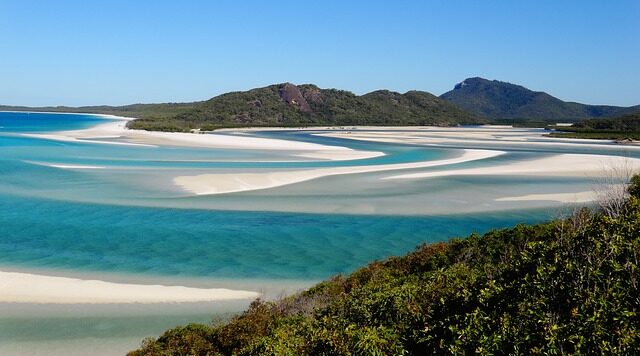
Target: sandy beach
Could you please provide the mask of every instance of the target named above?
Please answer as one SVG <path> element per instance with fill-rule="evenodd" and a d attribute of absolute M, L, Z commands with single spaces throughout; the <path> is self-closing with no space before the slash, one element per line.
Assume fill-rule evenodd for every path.
<path fill-rule="evenodd" d="M 504 154 L 506 152 L 491 150 L 477 150 L 465 149 L 461 156 L 450 159 L 409 163 L 381 165 L 324 168 L 304 170 L 280 171 L 260 173 L 224 173 L 204 174 L 192 176 L 181 176 L 174 178 L 175 184 L 196 195 L 208 195 L 267 189 L 297 183 L 328 176 L 350 174 L 378 172 L 418 168 L 436 167 L 490 158 Z"/>
<path fill-rule="evenodd" d="M 118 120 L 81 130 L 64 131 L 45 134 L 22 134 L 28 137 L 71 142 L 80 142 L 119 145 L 142 146 L 157 146 L 161 145 L 170 146 L 206 148 L 217 148 L 286 151 L 303 160 L 331 160 L 335 161 L 365 159 L 383 156 L 383 152 L 364 151 L 354 150 L 346 147 L 322 145 L 313 143 L 237 135 L 230 135 L 228 130 L 223 134 L 175 133 L 126 129 L 126 124 L 131 118 L 100 115 L 110 119 Z"/>
<path fill-rule="evenodd" d="M 501 197 L 494 200 L 498 202 L 513 202 L 536 201 L 548 201 L 564 203 L 586 203 L 594 201 L 598 199 L 598 194 L 594 191 L 582 191 L 584 192 L 567 193 L 532 194 L 519 196 Z"/>
<path fill-rule="evenodd" d="M 125 283 L 115 283 L 97 280 L 86 280 L 74 278 L 47 276 L 27 273 L 7 272 L 0 271 L 0 302 L 17 303 L 77 304 L 145 303 L 160 303 L 201 302 L 246 299 L 253 299 L 260 296 L 258 292 L 218 288 L 206 289 L 177 286 L 131 284 Z"/>
<path fill-rule="evenodd" d="M 482 125 L 484 126 L 461 127 L 359 127 L 348 130 L 338 130 L 331 132 L 316 133 L 321 136 L 378 142 L 411 144 L 437 147 L 458 146 L 494 146 L 497 150 L 502 146 L 516 147 L 565 148 L 594 148 L 613 151 L 628 150 L 640 150 L 640 146 L 634 145 L 624 145 L 616 144 L 611 140 L 557 138 L 545 136 L 550 132 L 540 129 L 516 128 L 510 126 L 494 125 Z"/>
<path fill-rule="evenodd" d="M 614 171 L 629 172 L 640 170 L 640 159 L 615 156 L 592 155 L 586 154 L 559 154 L 549 157 L 500 165 L 493 165 L 485 167 L 432 172 L 422 172 L 390 176 L 383 179 L 419 179 L 449 176 L 494 175 L 516 175 L 541 176 L 586 177 L 594 178 L 610 176 Z"/>
<path fill-rule="evenodd" d="M 220 130 L 221 134 L 205 134 L 154 132 L 126 129 L 126 123 L 130 118 L 104 116 L 115 120 L 86 129 L 45 134 L 27 134 L 28 136 L 54 140 L 126 145 L 199 147 L 283 151 L 303 160 L 354 160 L 383 156 L 383 152 L 361 151 L 342 147 L 295 141 L 255 137 L 246 134 L 256 131 L 275 130 L 303 130 L 312 132 L 316 135 L 368 141 L 433 146 L 490 147 L 493 149 L 464 149 L 459 157 L 443 160 L 397 164 L 249 172 L 215 173 L 175 176 L 172 181 L 178 186 L 193 195 L 211 195 L 268 189 L 302 182 L 327 176 L 436 167 L 485 159 L 504 154 L 499 147 L 562 147 L 595 148 L 602 150 L 636 149 L 638 147 L 613 145 L 606 141 L 550 138 L 544 136 L 545 131 L 494 125 L 467 127 L 320 127 L 294 129 L 288 128 L 249 128 Z M 393 175 L 383 178 L 388 180 L 417 179 L 460 175 L 515 175 L 585 177 L 601 176 L 613 168 L 625 166 L 631 169 L 640 168 L 640 160 L 615 156 L 579 154 L 559 154 L 554 156 L 535 160 L 495 165 L 478 168 L 423 172 Z M 66 169 L 100 169 L 105 167 L 48 163 L 50 167 Z M 567 201 L 570 197 L 566 196 L 543 200 L 558 200 Z M 577 201 L 589 201 L 584 196 Z"/>

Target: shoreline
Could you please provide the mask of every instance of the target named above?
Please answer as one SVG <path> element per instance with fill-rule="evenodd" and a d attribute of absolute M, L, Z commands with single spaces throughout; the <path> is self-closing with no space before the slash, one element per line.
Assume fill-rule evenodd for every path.
<path fill-rule="evenodd" d="M 134 130 L 126 128 L 126 123 L 134 118 L 111 115 L 69 113 L 80 115 L 93 115 L 116 121 L 96 125 L 86 129 L 62 131 L 47 133 L 23 134 L 21 136 L 43 139 L 72 142 L 137 146 L 146 147 L 169 146 L 204 148 L 268 150 L 291 152 L 292 156 L 314 161 L 318 160 L 335 161 L 367 159 L 384 156 L 384 152 L 354 150 L 346 147 L 338 146 L 332 146 L 298 141 L 234 135 L 222 134 L 206 134 Z"/>
<path fill-rule="evenodd" d="M 484 126 L 442 127 L 424 127 L 411 129 L 407 128 L 399 129 L 380 127 L 349 130 L 336 130 L 332 132 L 318 133 L 314 134 L 320 136 L 365 141 L 387 143 L 400 143 L 436 147 L 448 147 L 452 146 L 461 147 L 469 146 L 473 147 L 491 145 L 488 149 L 497 149 L 510 145 L 514 147 L 534 147 L 551 148 L 555 146 L 561 148 L 569 147 L 576 148 L 594 148 L 611 151 L 640 150 L 640 145 L 633 145 L 619 144 L 612 140 L 577 139 L 571 138 L 558 138 L 546 136 L 547 131 L 539 129 L 519 128 L 491 125 Z"/>
<path fill-rule="evenodd" d="M 198 289 L 225 289 L 246 291 L 259 293 L 263 299 L 275 298 L 283 293 L 290 294 L 303 290 L 322 281 L 324 278 L 285 278 L 235 277 L 157 274 L 146 272 L 74 269 L 73 267 L 53 267 L 20 265 L 10 264 L 0 264 L 0 272 L 14 273 L 50 277 L 61 277 L 80 280 L 96 280 L 116 284 L 147 285 L 179 286 Z"/>
<path fill-rule="evenodd" d="M 4 290 L 0 295 L 0 303 L 84 304 L 153 303 L 183 303 L 207 301 L 246 300 L 265 295 L 252 290 L 234 289 L 242 286 L 231 279 L 225 288 L 191 287 L 166 284 L 151 284 L 107 281 L 100 279 L 51 276 L 36 273 L 10 272 L 0 266 L 0 284 Z M 115 144 L 148 146 L 167 145 L 240 149 L 265 149 L 290 151 L 293 155 L 318 159 L 342 160 L 378 157 L 382 152 L 359 151 L 337 146 L 328 146 L 305 142 L 235 135 L 153 132 L 127 129 L 126 124 L 131 118 L 109 115 L 87 114 L 117 121 L 98 124 L 86 129 L 43 134 L 25 135 L 48 139 Z M 438 167 L 493 158 L 507 153 L 501 150 L 460 148 L 461 155 L 448 159 L 379 165 L 306 169 L 295 169 L 254 173 L 211 173 L 173 177 L 174 184 L 194 195 L 210 195 L 252 191 L 279 187 L 329 176 L 392 171 L 409 169 Z M 603 170 L 600 164 L 596 167 L 596 157 L 612 162 L 622 157 L 576 154 L 555 154 L 550 157 L 535 160 L 506 163 L 500 162 L 483 167 L 402 174 L 395 172 L 381 179 L 419 179 L 457 175 L 489 175 L 578 176 Z M 469 139 L 473 143 L 494 139 L 486 133 L 496 131 L 500 135 L 510 137 L 512 141 L 500 141 L 499 143 L 549 144 L 551 142 L 529 142 L 520 135 L 539 136 L 535 131 L 500 126 L 483 126 L 469 128 L 411 127 L 411 132 L 401 132 L 407 127 L 374 127 L 379 132 L 359 132 L 340 129 L 323 135 L 345 138 L 369 140 L 388 140 L 395 143 L 419 143 L 426 147 L 433 146 L 433 142 L 420 141 L 419 133 L 442 132 L 441 142 Z M 497 198 L 496 202 L 538 201 L 589 202 L 593 197 L 585 192 L 569 193 L 515 195 Z M 105 167 L 53 164 L 53 167 L 65 169 L 100 169 Z M 633 168 L 640 168 L 640 159 L 633 159 Z M 98 139 L 116 139 L 124 141 L 102 141 Z"/>
<path fill-rule="evenodd" d="M 581 142 L 606 143 L 612 144 L 617 146 L 640 147 L 640 141 L 629 142 L 612 139 L 600 139 L 561 137 L 554 137 L 550 135 L 548 131 L 540 127 L 514 127 L 513 125 L 495 124 L 479 124 L 475 125 L 447 126 L 374 126 L 345 125 L 339 126 L 334 125 L 312 126 L 301 126 L 297 127 L 287 126 L 255 126 L 222 128 L 206 132 L 215 135 L 215 132 L 239 132 L 300 130 L 315 131 L 319 130 L 324 131 L 334 131 L 339 132 L 364 130 L 366 131 L 370 130 L 374 131 L 378 130 L 391 131 L 423 131 L 427 132 L 432 131 L 452 130 L 479 129 L 492 129 L 501 130 L 501 129 L 525 131 L 536 130 L 545 130 L 543 134 L 537 135 L 537 137 L 552 140 L 556 143 L 577 143 Z M 103 117 L 108 119 L 130 121 L 138 118 L 128 117 L 111 114 L 72 112 L 42 111 L 16 110 L 0 110 L 0 112 L 13 113 L 51 114 L 70 115 L 86 115 Z M 135 132 L 159 133 L 168 134 L 181 134 L 182 132 L 151 131 L 141 130 L 127 129 L 128 131 Z M 334 132 L 320 135 L 337 137 Z M 374 140 L 380 142 L 396 142 L 394 141 Z M 357 137 L 348 137 L 348 138 L 357 140 Z"/>
<path fill-rule="evenodd" d="M 263 171 L 252 173 L 210 173 L 177 176 L 172 179 L 174 185 L 193 195 L 212 195 L 245 192 L 275 188 L 328 176 L 435 167 L 490 158 L 506 153 L 499 148 L 508 146 L 551 147 L 555 145 L 606 150 L 619 149 L 618 145 L 562 139 L 545 138 L 543 131 L 500 125 L 478 125 L 462 127 L 412 126 L 383 127 L 373 126 L 323 126 L 300 128 L 271 127 L 235 128 L 216 130 L 223 133 L 280 130 L 322 131 L 313 135 L 365 141 L 420 145 L 426 147 L 451 146 L 458 147 L 464 153 L 459 157 L 444 160 L 380 165 Z M 224 134 L 171 133 L 128 129 L 125 124 L 133 118 L 112 115 L 86 114 L 116 121 L 96 125 L 86 129 L 56 132 L 49 134 L 24 134 L 33 137 L 65 141 L 152 147 L 163 145 L 186 147 L 271 150 L 290 152 L 292 156 L 312 160 L 355 160 L 383 156 L 382 152 L 360 151 L 338 146 L 329 146 L 299 141 Z M 593 161 L 616 162 L 616 155 L 598 156 L 583 154 L 557 154 L 554 159 L 531 162 L 519 162 L 471 169 L 401 174 L 381 178 L 385 180 L 413 179 L 459 175 L 518 175 L 529 174 L 543 176 L 567 176 L 582 177 L 600 172 L 606 164 L 593 168 Z M 59 164 L 49 165 L 63 169 L 100 169 L 106 167 Z M 493 146 L 483 149 L 470 148 L 485 145 Z"/>
<path fill-rule="evenodd" d="M 121 283 L 110 282 L 93 279 L 84 279 L 44 275 L 19 272 L 5 272 L 0 270 L 0 284 L 4 288 L 0 296 L 0 303 L 35 304 L 134 304 L 177 303 L 208 302 L 255 299 L 263 294 L 254 291 L 240 290 L 235 290 L 224 288 L 198 288 L 173 285 Z"/>
<path fill-rule="evenodd" d="M 40 134 L 23 134 L 27 136 L 53 140 L 151 147 L 162 145 L 187 147 L 268 150 L 288 152 L 294 157 L 312 160 L 355 160 L 383 156 L 382 152 L 352 150 L 348 148 L 306 142 L 227 134 L 270 130 L 319 131 L 313 135 L 365 141 L 417 145 L 425 147 L 438 147 L 457 148 L 463 152 L 461 156 L 452 159 L 396 164 L 368 165 L 307 169 L 298 168 L 250 172 L 217 173 L 185 174 L 170 178 L 174 186 L 178 189 L 195 196 L 246 192 L 280 187 L 329 176 L 436 167 L 491 158 L 506 153 L 500 148 L 519 147 L 555 147 L 597 148 L 605 151 L 620 150 L 620 146 L 607 143 L 548 138 L 544 136 L 547 131 L 501 125 L 479 125 L 460 127 L 416 126 L 322 126 L 299 128 L 274 127 L 232 128 L 219 130 L 222 134 L 173 133 L 127 129 L 125 124 L 134 118 L 101 114 L 68 113 L 79 115 L 90 115 L 116 121 L 98 124 L 86 129 Z M 619 165 L 620 157 L 608 154 L 599 156 L 577 153 L 559 154 L 540 160 L 503 163 L 478 168 L 399 174 L 383 177 L 382 180 L 420 179 L 460 175 L 518 175 L 579 177 L 602 176 L 605 167 Z M 82 170 L 109 168 L 101 166 L 56 163 L 47 165 L 55 168 Z M 634 167 L 640 167 L 639 160 L 630 158 L 624 161 Z M 567 197 L 541 200 L 567 201 Z M 608 163 L 594 166 L 595 161 Z M 307 162 L 304 160 L 293 160 L 288 162 Z"/>
<path fill-rule="evenodd" d="M 89 113 L 71 112 L 66 112 L 44 111 L 32 111 L 26 110 L 22 111 L 16 110 L 0 110 L 0 113 L 4 112 L 7 113 L 26 113 L 33 114 L 31 113 L 37 114 L 41 113 L 42 114 L 50 114 L 73 115 L 89 115 L 94 116 L 111 117 L 119 119 L 123 119 L 132 120 L 137 119 L 135 118 L 125 117 L 116 115 L 108 114 Z"/>

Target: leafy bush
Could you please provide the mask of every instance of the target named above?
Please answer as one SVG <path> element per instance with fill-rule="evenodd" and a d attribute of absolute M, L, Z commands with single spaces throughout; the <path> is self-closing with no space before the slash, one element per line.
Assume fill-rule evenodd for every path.
<path fill-rule="evenodd" d="M 628 192 L 632 197 L 639 198 L 640 200 L 640 175 L 634 175 L 630 180 L 628 188 Z"/>
<path fill-rule="evenodd" d="M 582 209 L 571 218 L 532 226 L 519 225 L 513 228 L 420 247 L 408 255 L 370 264 L 346 277 L 338 276 L 297 295 L 273 302 L 257 301 L 244 313 L 222 326 L 189 326 L 168 331 L 156 340 L 147 340 L 133 355 L 342 355 L 441 354 L 634 354 L 640 349 L 640 202 L 638 198 L 640 179 L 635 176 L 629 188 L 632 196 L 620 214 L 615 217 Z"/>

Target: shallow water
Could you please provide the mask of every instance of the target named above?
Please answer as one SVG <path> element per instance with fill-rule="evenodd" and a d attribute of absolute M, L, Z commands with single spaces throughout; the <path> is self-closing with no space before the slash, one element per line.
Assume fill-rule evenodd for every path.
<path fill-rule="evenodd" d="M 272 296 L 282 291 L 290 292 L 335 274 L 349 272 L 373 260 L 406 253 L 418 245 L 522 223 L 539 222 L 562 215 L 564 206 L 547 202 L 495 202 L 497 197 L 556 192 L 577 192 L 592 189 L 594 182 L 590 178 L 458 177 L 404 181 L 381 180 L 388 172 L 331 176 L 272 189 L 214 196 L 192 196 L 173 184 L 173 177 L 211 172 L 257 172 L 306 168 L 389 164 L 446 159 L 458 156 L 465 145 L 448 148 L 366 142 L 318 136 L 308 132 L 274 131 L 254 133 L 258 136 L 298 140 L 386 153 L 382 157 L 350 161 L 301 160 L 294 152 L 166 147 L 119 146 L 81 142 L 64 142 L 21 136 L 25 133 L 80 129 L 105 122 L 103 117 L 88 115 L 0 113 L 0 270 L 36 271 L 54 275 L 79 275 L 145 283 L 157 277 L 181 285 L 215 285 L 260 290 L 273 286 L 267 293 Z M 126 315 L 109 315 L 99 306 L 76 306 L 62 307 L 0 305 L 0 354 L 63 354 L 81 348 L 124 350 L 137 346 L 142 337 L 154 335 L 169 327 L 191 321 L 207 321 L 214 312 L 220 315 L 245 308 L 246 301 L 225 307 L 215 303 L 203 306 L 175 305 L 168 309 L 129 305 Z M 560 152 L 631 155 L 637 153 L 578 147 L 498 147 L 508 154 L 490 159 L 427 169 L 402 170 L 406 172 L 454 169 L 538 158 Z M 50 165 L 100 166 L 105 169 L 78 170 L 54 168 Z M 497 148 L 490 141 L 479 148 Z"/>
<path fill-rule="evenodd" d="M 550 216 L 546 210 L 503 213 L 439 216 L 387 216 L 220 211 L 116 206 L 63 202 L 33 198 L 5 196 L 0 196 L 0 225 L 4 231 L 0 245 L 0 265 L 9 265 L 41 268 L 117 272 L 158 275 L 245 278 L 321 279 L 334 274 L 348 272 L 373 260 L 404 253 L 420 244 L 516 224 L 544 220 Z"/>

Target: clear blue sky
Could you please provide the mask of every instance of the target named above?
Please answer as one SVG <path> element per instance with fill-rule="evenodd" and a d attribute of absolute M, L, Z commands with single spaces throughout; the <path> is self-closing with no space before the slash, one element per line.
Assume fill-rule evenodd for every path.
<path fill-rule="evenodd" d="M 466 77 L 477 76 L 520 84 L 534 90 L 542 90 L 566 100 L 597 104 L 629 105 L 640 104 L 640 0 L 466 1 L 332 1 L 151 1 L 62 1 L 0 0 L 0 103 L 20 105 L 79 105 L 202 100 L 227 91 L 247 89 L 285 81 L 351 90 L 359 94 L 382 88 L 403 92 L 412 89 L 426 90 L 440 96 Z"/>

